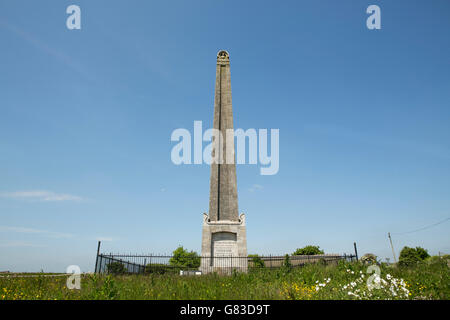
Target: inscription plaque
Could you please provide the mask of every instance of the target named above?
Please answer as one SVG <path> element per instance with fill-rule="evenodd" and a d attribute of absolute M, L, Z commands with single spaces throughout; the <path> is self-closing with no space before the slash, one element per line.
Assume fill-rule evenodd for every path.
<path fill-rule="evenodd" d="M 213 234 L 212 239 L 212 250 L 213 256 L 237 256 L 237 248 L 236 233 L 226 232 L 219 232 Z"/>

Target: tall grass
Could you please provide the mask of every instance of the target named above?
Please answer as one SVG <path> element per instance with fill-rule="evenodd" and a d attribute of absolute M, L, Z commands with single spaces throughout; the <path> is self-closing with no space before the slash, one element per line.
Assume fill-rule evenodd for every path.
<path fill-rule="evenodd" d="M 337 265 L 327 265 L 313 264 L 289 270 L 283 269 L 267 269 L 263 268 L 246 273 L 235 273 L 229 276 L 211 274 L 199 276 L 181 276 L 173 274 L 129 275 L 82 275 L 80 290 L 67 290 L 65 277 L 20 277 L 0 278 L 0 299 L 116 299 L 196 299 L 200 300 L 227 299 L 450 299 L 450 269 L 446 261 L 437 260 L 431 263 L 424 263 L 408 268 L 384 265 L 380 266 L 381 276 L 378 280 L 380 287 L 369 290 L 367 286 L 367 278 L 372 275 L 367 273 L 367 266 L 360 263 L 352 263 L 342 262 Z"/>

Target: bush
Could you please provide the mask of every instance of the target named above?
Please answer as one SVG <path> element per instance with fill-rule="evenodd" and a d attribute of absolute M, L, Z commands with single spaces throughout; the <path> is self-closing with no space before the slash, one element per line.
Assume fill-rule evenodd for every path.
<path fill-rule="evenodd" d="M 429 257 L 427 250 L 420 247 L 412 248 L 406 246 L 401 250 L 399 258 L 399 265 L 404 266 L 409 266 L 414 265 L 425 260 L 425 259 Z"/>
<path fill-rule="evenodd" d="M 447 264 L 447 261 L 441 257 L 439 256 L 430 256 L 424 260 L 428 265 L 441 264 Z"/>
<path fill-rule="evenodd" d="M 181 246 L 180 246 L 175 250 L 173 252 L 173 257 L 169 260 L 169 264 L 172 266 L 187 268 L 198 268 L 200 265 L 200 258 L 196 252 L 192 251 L 189 252 Z"/>
<path fill-rule="evenodd" d="M 315 255 L 324 254 L 324 251 L 319 249 L 321 248 L 319 246 L 315 246 L 309 245 L 302 248 L 299 248 L 294 251 L 293 255 Z"/>
<path fill-rule="evenodd" d="M 147 264 L 145 268 L 145 273 L 158 274 L 174 273 L 178 273 L 180 269 L 179 267 L 169 265 L 165 264 Z"/>
<path fill-rule="evenodd" d="M 252 255 L 248 255 L 248 257 L 251 257 L 252 267 L 260 268 L 265 267 L 265 264 L 263 260 L 256 254 L 250 254 Z"/>
<path fill-rule="evenodd" d="M 292 266 L 289 255 L 287 254 L 286 253 L 283 263 L 282 268 L 283 270 L 288 272 L 291 271 L 292 267 Z"/>
<path fill-rule="evenodd" d="M 107 272 L 113 274 L 123 274 L 127 272 L 125 265 L 120 262 L 115 261 L 117 262 L 112 262 L 108 264 L 107 265 Z"/>
<path fill-rule="evenodd" d="M 419 257 L 422 261 L 429 257 L 431 256 L 429 255 L 427 250 L 423 248 L 419 247 L 416 247 L 416 250 Z"/>

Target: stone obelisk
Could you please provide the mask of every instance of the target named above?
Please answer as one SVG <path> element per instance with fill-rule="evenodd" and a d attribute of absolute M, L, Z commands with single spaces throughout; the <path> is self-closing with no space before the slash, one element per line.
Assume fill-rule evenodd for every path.
<path fill-rule="evenodd" d="M 238 215 L 237 186 L 234 147 L 234 135 L 227 135 L 227 131 L 233 130 L 233 120 L 229 55 L 227 51 L 221 50 L 217 55 L 214 114 L 213 128 L 219 130 L 222 138 L 217 140 L 212 150 L 212 158 L 217 160 L 211 162 L 209 214 L 204 213 L 202 233 L 202 258 L 201 269 L 203 273 L 226 271 L 233 269 L 247 270 L 247 252 L 246 235 L 245 214 Z"/>

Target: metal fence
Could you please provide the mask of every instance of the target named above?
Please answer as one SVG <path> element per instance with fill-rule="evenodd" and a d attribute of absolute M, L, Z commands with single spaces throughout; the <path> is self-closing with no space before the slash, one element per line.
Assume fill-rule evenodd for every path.
<path fill-rule="evenodd" d="M 188 257 L 181 261 L 175 261 L 172 255 L 142 255 L 120 254 L 104 254 L 98 253 L 96 258 L 95 273 L 117 273 L 140 274 L 161 274 L 168 273 L 189 274 L 194 272 L 204 274 L 214 272 L 220 274 L 230 274 L 234 271 L 241 272 L 247 272 L 264 268 L 279 268 L 285 265 L 285 256 L 281 255 L 255 256 L 204 256 Z M 325 254 L 323 255 L 305 255 L 289 256 L 289 262 L 292 267 L 300 267 L 310 263 L 335 264 L 342 260 L 347 261 L 357 261 L 356 255 L 348 254 L 339 255 L 337 254 Z"/>

